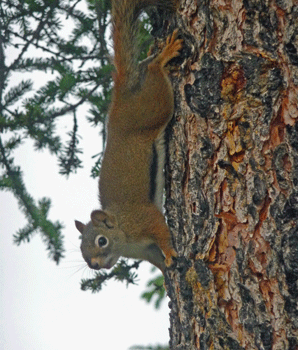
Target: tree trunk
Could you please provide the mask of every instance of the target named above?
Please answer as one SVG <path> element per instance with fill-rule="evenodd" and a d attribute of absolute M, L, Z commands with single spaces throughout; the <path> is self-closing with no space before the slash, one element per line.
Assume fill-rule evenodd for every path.
<path fill-rule="evenodd" d="M 178 257 L 166 280 L 171 310 L 170 349 L 298 349 L 298 85 L 298 6 L 295 0 L 181 0 L 179 25 L 184 39 L 183 55 L 187 57 L 176 75 L 176 114 L 169 131 L 169 157 L 166 171 L 167 185 L 167 216 Z"/>

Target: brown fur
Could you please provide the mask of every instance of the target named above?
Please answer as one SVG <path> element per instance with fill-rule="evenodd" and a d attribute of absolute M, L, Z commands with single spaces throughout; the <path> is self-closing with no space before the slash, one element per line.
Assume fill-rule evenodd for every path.
<path fill-rule="evenodd" d="M 150 167 L 152 159 L 152 147 L 154 142 L 166 126 L 173 114 L 174 101 L 172 87 L 169 80 L 165 66 L 172 58 L 178 56 L 182 44 L 182 40 L 177 39 L 177 30 L 167 40 L 165 47 L 155 58 L 149 59 L 145 75 L 138 87 L 140 71 L 136 59 L 137 55 L 136 51 L 137 19 L 139 12 L 147 6 L 160 4 L 161 0 L 114 0 L 112 13 L 114 26 L 115 72 L 114 80 L 115 84 L 107 128 L 108 132 L 107 142 L 101 169 L 99 184 L 99 191 L 102 211 L 96 211 L 91 214 L 91 221 L 87 226 L 77 221 L 76 226 L 82 234 L 82 253 L 91 268 L 111 267 L 117 260 L 121 256 L 147 260 L 164 271 L 165 265 L 170 265 L 172 256 L 176 255 L 171 244 L 170 234 L 162 214 L 155 204 L 151 202 L 149 197 L 150 187 Z M 103 248 L 95 246 L 93 241 L 100 236 L 105 236 L 109 241 L 108 246 Z M 163 6 L 174 7 L 177 0 L 162 1 Z"/>

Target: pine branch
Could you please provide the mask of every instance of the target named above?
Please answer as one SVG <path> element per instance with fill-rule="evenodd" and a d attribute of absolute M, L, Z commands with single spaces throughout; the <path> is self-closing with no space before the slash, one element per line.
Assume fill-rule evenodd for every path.
<path fill-rule="evenodd" d="M 136 284 L 137 273 L 130 271 L 133 269 L 138 269 L 141 261 L 135 261 L 133 264 L 129 265 L 126 260 L 122 259 L 120 261 L 110 273 L 104 271 L 96 272 L 95 274 L 95 278 L 91 279 L 83 279 L 81 282 L 81 289 L 84 291 L 89 290 L 93 293 L 99 292 L 104 284 L 109 280 L 114 279 L 122 282 L 126 282 L 127 286 L 130 284 Z"/>
<path fill-rule="evenodd" d="M 147 284 L 147 289 L 141 296 L 141 298 L 147 301 L 147 303 L 153 302 L 154 298 L 155 300 L 154 305 L 156 309 L 159 309 L 161 305 L 161 302 L 165 299 L 166 295 L 165 290 L 163 286 L 164 281 L 164 277 L 162 275 L 150 280 Z"/>
<path fill-rule="evenodd" d="M 0 189 L 12 191 L 18 200 L 20 209 L 23 211 L 29 223 L 14 236 L 14 242 L 18 244 L 29 241 L 34 232 L 38 231 L 42 234 L 42 238 L 46 245 L 49 252 L 49 257 L 53 259 L 58 264 L 63 255 L 64 250 L 63 247 L 63 237 L 61 234 L 62 224 L 58 222 L 53 223 L 49 220 L 47 218 L 50 207 L 50 200 L 45 198 L 41 199 L 37 205 L 35 205 L 33 198 L 28 194 L 24 185 L 20 168 L 13 166 L 13 159 L 9 159 L 7 152 L 4 148 L 1 138 L 0 139 L 0 159 L 1 163 L 5 168 L 6 172 L 0 179 Z"/>
<path fill-rule="evenodd" d="M 169 346 L 164 345 L 160 345 L 150 346 L 152 345 L 144 346 L 140 345 L 136 345 L 131 347 L 130 346 L 129 350 L 169 350 Z"/>
<path fill-rule="evenodd" d="M 91 177 L 94 178 L 98 178 L 100 174 L 101 164 L 102 162 L 103 152 L 100 153 L 93 156 L 92 155 L 93 160 L 94 158 L 98 158 L 97 159 L 91 170 Z"/>
<path fill-rule="evenodd" d="M 21 51 L 18 56 L 8 68 L 8 70 L 13 70 L 23 56 L 27 50 L 30 44 L 32 44 L 34 40 L 39 38 L 40 34 L 48 20 L 51 14 L 51 11 L 49 11 L 45 19 L 40 19 L 40 21 L 36 29 L 33 33 L 32 36 L 26 43 Z M 21 38 L 24 39 L 25 36 Z M 54 2 L 53 0 L 53 4 L 54 6 Z"/>
<path fill-rule="evenodd" d="M 6 108 L 14 103 L 18 100 L 27 92 L 31 91 L 33 83 L 31 80 L 22 80 L 17 86 L 10 88 L 10 89 L 6 94 L 4 97 L 4 103 L 3 108 Z"/>
<path fill-rule="evenodd" d="M 68 144 L 68 145 L 69 146 L 64 149 L 59 157 L 59 160 L 60 174 L 68 176 L 71 172 L 75 172 L 78 168 L 82 168 L 82 161 L 78 158 L 77 154 L 81 154 L 82 150 L 77 148 L 77 146 L 79 142 L 77 135 L 77 131 L 78 127 L 77 122 L 76 115 L 74 112 L 74 116 L 73 119 L 74 123 L 72 132 L 68 133 L 68 134 L 71 138 Z"/>

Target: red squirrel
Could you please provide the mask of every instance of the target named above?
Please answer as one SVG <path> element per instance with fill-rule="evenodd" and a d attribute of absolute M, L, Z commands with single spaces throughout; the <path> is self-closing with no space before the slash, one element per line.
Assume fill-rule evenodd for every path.
<path fill-rule="evenodd" d="M 121 256 L 131 258 L 146 260 L 156 266 L 164 273 L 166 266 L 170 266 L 176 253 L 172 246 L 170 233 L 162 213 L 163 169 L 164 161 L 163 132 L 173 114 L 174 106 L 173 90 L 165 66 L 173 58 L 179 55 L 179 51 L 182 47 L 182 39 L 177 39 L 177 29 L 167 39 L 165 45 L 159 54 L 138 63 L 137 37 L 138 33 L 138 14 L 149 6 L 162 6 L 163 8 L 175 10 L 178 0 L 112 0 L 113 39 L 115 55 L 114 60 L 115 70 L 114 77 L 114 87 L 107 127 L 107 141 L 102 163 L 99 181 L 99 195 L 102 209 L 91 212 L 91 220 L 87 225 L 75 220 L 76 227 L 82 234 L 81 250 L 83 257 L 90 268 L 97 270 L 101 268 L 111 268 Z"/>

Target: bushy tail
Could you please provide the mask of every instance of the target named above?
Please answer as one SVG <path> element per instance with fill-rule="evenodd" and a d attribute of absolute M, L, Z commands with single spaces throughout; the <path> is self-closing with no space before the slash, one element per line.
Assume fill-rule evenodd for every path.
<path fill-rule="evenodd" d="M 177 5 L 179 0 L 112 0 L 113 37 L 114 45 L 114 62 L 116 69 L 116 81 L 119 83 L 131 80 L 134 76 L 135 78 L 138 65 L 138 34 L 139 28 L 138 21 L 138 17 L 141 11 L 150 6 L 157 6 L 166 8 L 173 11 Z"/>

